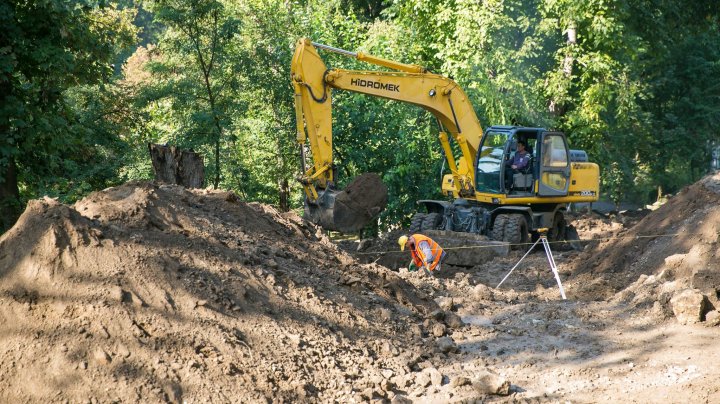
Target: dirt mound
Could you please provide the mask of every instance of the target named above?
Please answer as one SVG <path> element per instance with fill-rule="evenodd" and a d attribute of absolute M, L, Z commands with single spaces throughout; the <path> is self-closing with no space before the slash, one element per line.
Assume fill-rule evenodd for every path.
<path fill-rule="evenodd" d="M 598 300 L 607 298 L 637 281 L 640 275 L 659 276 L 668 281 L 678 281 L 677 288 L 689 285 L 692 277 L 698 270 L 720 271 L 720 265 L 715 257 L 718 252 L 718 236 L 720 232 L 720 174 L 711 175 L 684 189 L 657 210 L 647 215 L 634 226 L 618 233 L 615 237 L 599 242 L 595 247 L 590 248 L 574 261 L 571 280 L 575 298 Z"/>
<path fill-rule="evenodd" d="M 187 189 L 137 182 L 94 193 L 70 207 L 49 199 L 31 201 L 17 224 L 0 239 L 0 323 L 4 324 L 0 338 L 0 402 L 88 402 L 188 401 L 192 402 L 263 401 L 348 401 L 359 397 L 389 397 L 419 356 L 426 315 L 437 309 L 436 302 L 392 272 L 380 266 L 359 264 L 294 214 L 282 214 L 265 205 L 240 203 L 233 193 Z"/>

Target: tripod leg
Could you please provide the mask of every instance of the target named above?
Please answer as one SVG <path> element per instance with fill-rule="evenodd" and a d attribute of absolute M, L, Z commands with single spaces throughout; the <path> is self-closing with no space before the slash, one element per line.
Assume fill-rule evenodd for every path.
<path fill-rule="evenodd" d="M 495 288 L 499 288 L 509 276 L 518 266 L 528 254 L 529 254 L 542 238 L 540 238 L 533 244 L 525 254 L 516 264 L 509 272 L 501 281 Z"/>
<path fill-rule="evenodd" d="M 558 284 L 562 298 L 565 300 L 566 296 L 559 275 L 549 244 L 546 238 L 541 238 L 550 266 L 554 276 Z"/>

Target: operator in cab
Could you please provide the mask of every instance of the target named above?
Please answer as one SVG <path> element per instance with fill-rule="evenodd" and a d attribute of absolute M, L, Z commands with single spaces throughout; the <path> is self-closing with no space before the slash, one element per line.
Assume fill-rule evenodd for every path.
<path fill-rule="evenodd" d="M 506 187 L 509 188 L 511 187 L 513 177 L 513 173 L 522 170 L 526 169 L 529 163 L 530 159 L 530 155 L 527 151 L 527 143 L 524 139 L 517 140 L 517 149 L 512 159 L 507 161 L 506 163 L 505 177 Z"/>
<path fill-rule="evenodd" d="M 517 140 L 517 150 L 514 155 L 513 159 L 508 161 L 507 164 L 511 169 L 516 170 L 522 170 L 526 168 L 529 163 L 530 157 L 529 153 L 527 151 L 527 144 L 525 140 Z"/>
<path fill-rule="evenodd" d="M 442 261 L 446 255 L 445 251 L 433 240 L 429 237 L 419 234 L 414 234 L 410 236 L 402 236 L 397 240 L 402 252 L 407 244 L 412 260 L 408 267 L 409 271 L 412 272 L 420 268 L 424 268 L 428 273 L 434 271 L 439 271 L 441 266 Z"/>

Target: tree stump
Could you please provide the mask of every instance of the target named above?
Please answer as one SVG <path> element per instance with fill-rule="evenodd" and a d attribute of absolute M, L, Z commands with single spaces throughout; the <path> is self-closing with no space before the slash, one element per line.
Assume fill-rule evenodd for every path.
<path fill-rule="evenodd" d="M 148 146 L 155 176 L 155 180 L 164 183 L 181 185 L 187 188 L 202 188 L 204 181 L 204 164 L 202 156 L 192 150 L 182 150 L 172 146 L 153 144 L 149 143 Z"/>

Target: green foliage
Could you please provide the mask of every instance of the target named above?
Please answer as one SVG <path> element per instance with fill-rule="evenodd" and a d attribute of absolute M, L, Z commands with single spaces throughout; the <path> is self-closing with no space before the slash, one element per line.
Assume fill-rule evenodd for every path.
<path fill-rule="evenodd" d="M 302 37 L 348 50 L 358 50 L 389 59 L 418 64 L 455 79 L 469 95 L 483 126 L 498 124 L 542 126 L 567 132 L 573 148 L 585 149 L 601 167 L 602 192 L 613 201 L 652 202 L 659 188 L 671 193 L 703 175 L 710 163 L 709 146 L 718 140 L 720 114 L 720 11 L 712 0 L 681 3 L 664 0 L 531 0 L 390 0 L 246 0 L 119 0 L 115 2 L 45 0 L 0 3 L 0 133 L 0 181 L 8 181 L 11 164 L 18 168 L 17 188 L 25 198 L 48 193 L 71 201 L 89 191 L 129 179 L 151 178 L 147 142 L 169 143 L 196 150 L 206 157 L 208 179 L 215 186 L 234 190 L 245 199 L 275 204 L 284 210 L 302 208 L 302 188 L 293 180 L 300 170 L 289 67 L 296 40 Z M 363 172 L 379 172 L 390 189 L 389 206 L 371 232 L 406 224 L 419 199 L 439 198 L 443 160 L 433 116 L 417 107 L 346 92 L 333 93 L 334 144 L 341 185 Z M 323 58 L 331 68 L 375 69 L 351 59 L 324 51 Z M 113 80 L 113 61 L 123 61 L 122 82 Z M 143 43 L 128 59 L 128 48 L 139 32 Z"/>
<path fill-rule="evenodd" d="M 93 1 L 69 2 L 58 0 L 47 0 L 34 2 L 0 2 L 0 78 L 0 182 L 4 191 L 0 195 L 0 203 L 5 206 L 20 193 L 22 198 L 35 197 L 44 193 L 72 200 L 90 190 L 117 180 L 117 166 L 106 165 L 108 157 L 122 152 L 124 147 L 106 110 L 103 95 L 113 75 L 111 62 L 119 51 L 133 43 L 137 31 L 132 24 L 133 10 L 118 10 L 113 4 L 105 5 Z M 6 227 L 13 212 L 3 209 Z M 17 167 L 17 178 L 9 175 L 12 167 Z"/>

